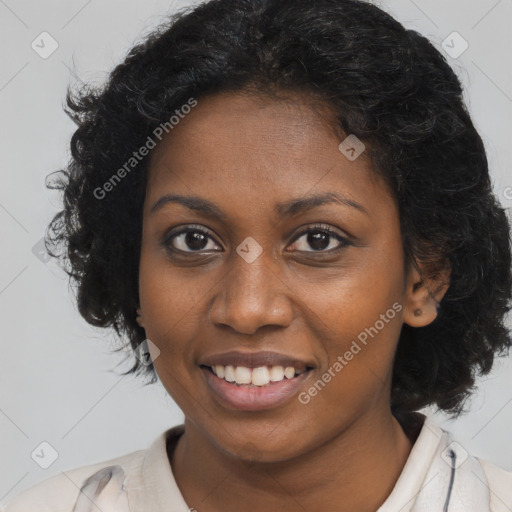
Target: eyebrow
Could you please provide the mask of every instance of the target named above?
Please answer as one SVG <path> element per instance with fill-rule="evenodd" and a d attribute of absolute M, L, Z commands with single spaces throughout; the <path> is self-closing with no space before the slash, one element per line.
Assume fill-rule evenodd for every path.
<path fill-rule="evenodd" d="M 278 216 L 281 218 L 298 214 L 326 204 L 338 204 L 351 207 L 358 210 L 367 215 L 369 215 L 368 211 L 360 204 L 338 193 L 323 193 L 294 199 L 277 204 L 274 209 Z M 166 194 L 158 199 L 151 208 L 149 214 L 151 215 L 163 207 L 166 203 L 178 203 L 190 209 L 218 219 L 226 223 L 228 216 L 214 203 L 201 197 L 193 196 L 187 196 L 176 194 Z"/>

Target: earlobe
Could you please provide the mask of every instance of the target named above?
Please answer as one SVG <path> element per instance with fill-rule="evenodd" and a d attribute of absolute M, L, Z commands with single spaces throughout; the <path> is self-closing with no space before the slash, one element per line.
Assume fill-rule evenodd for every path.
<path fill-rule="evenodd" d="M 142 318 L 142 312 L 140 308 L 139 308 L 136 310 L 137 316 L 136 320 L 139 325 L 139 326 L 144 327 L 144 324 Z"/>
<path fill-rule="evenodd" d="M 432 323 L 437 317 L 439 312 L 440 302 L 445 294 L 449 287 L 450 270 L 446 269 L 439 274 L 436 279 L 423 279 L 417 267 L 413 267 L 410 271 L 408 281 L 404 307 L 403 322 L 412 327 L 423 327 Z"/>

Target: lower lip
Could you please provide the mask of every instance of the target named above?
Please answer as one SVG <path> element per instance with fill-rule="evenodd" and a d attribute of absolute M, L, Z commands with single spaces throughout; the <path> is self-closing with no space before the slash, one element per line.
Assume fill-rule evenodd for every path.
<path fill-rule="evenodd" d="M 202 368 L 203 373 L 210 388 L 221 401 L 225 405 L 234 409 L 248 411 L 255 411 L 275 408 L 281 405 L 295 395 L 311 372 L 307 371 L 291 379 L 284 378 L 282 381 L 272 382 L 264 386 L 256 386 L 238 385 L 234 383 L 230 383 L 218 377 L 206 368 Z"/>

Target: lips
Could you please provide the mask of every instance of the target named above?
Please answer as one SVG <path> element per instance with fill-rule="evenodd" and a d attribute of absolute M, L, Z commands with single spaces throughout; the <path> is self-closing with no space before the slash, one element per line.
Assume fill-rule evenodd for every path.
<path fill-rule="evenodd" d="M 234 351 L 224 353 L 206 357 L 200 361 L 200 365 L 213 367 L 218 365 L 223 366 L 241 366 L 251 368 L 255 368 L 265 366 L 271 367 L 273 366 L 292 367 L 299 371 L 313 367 L 313 364 L 299 358 L 270 351 L 263 351 L 251 353 L 246 353 Z"/>
<path fill-rule="evenodd" d="M 254 411 L 274 408 L 282 404 L 295 395 L 308 377 L 314 365 L 304 360 L 270 351 L 253 353 L 244 353 L 235 351 L 207 357 L 202 360 L 200 365 L 209 388 L 213 393 L 215 399 L 228 408 L 250 411 Z"/>

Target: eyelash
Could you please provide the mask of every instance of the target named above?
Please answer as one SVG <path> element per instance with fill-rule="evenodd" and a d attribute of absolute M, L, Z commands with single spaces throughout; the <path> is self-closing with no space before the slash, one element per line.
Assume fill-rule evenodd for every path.
<path fill-rule="evenodd" d="M 315 232 L 325 233 L 338 240 L 340 244 L 337 248 L 328 250 L 297 251 L 300 252 L 323 254 L 334 254 L 341 251 L 348 246 L 352 245 L 349 240 L 333 230 L 330 227 L 323 224 L 318 224 L 309 227 L 298 234 L 294 238 L 290 244 L 293 244 L 305 235 Z M 177 232 L 168 234 L 164 237 L 163 244 L 166 249 L 172 253 L 189 254 L 201 254 L 201 251 L 185 251 L 172 247 L 171 243 L 174 238 L 187 233 L 199 233 L 208 237 L 218 245 L 217 243 L 210 233 L 200 226 L 196 225 L 189 225 Z M 222 251 L 213 251 L 217 253 Z"/>

